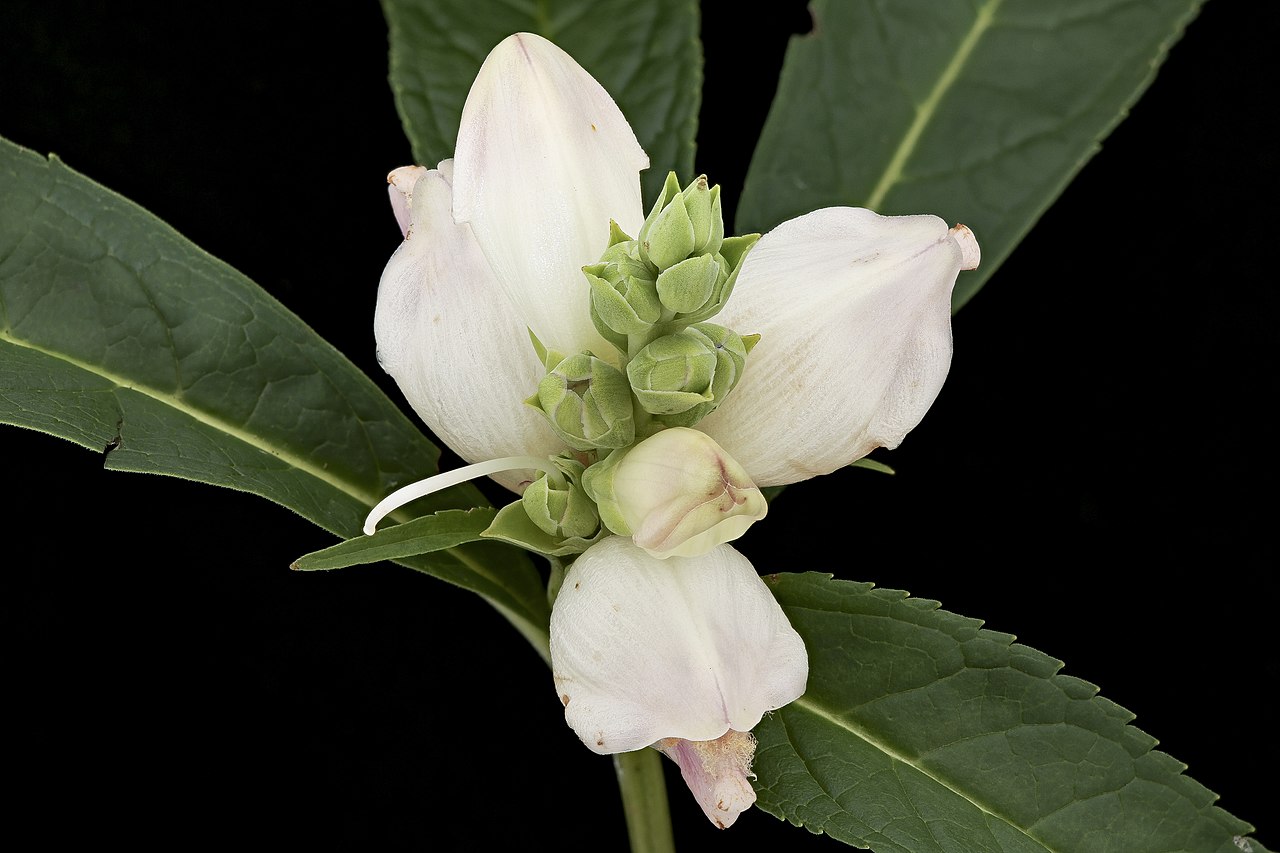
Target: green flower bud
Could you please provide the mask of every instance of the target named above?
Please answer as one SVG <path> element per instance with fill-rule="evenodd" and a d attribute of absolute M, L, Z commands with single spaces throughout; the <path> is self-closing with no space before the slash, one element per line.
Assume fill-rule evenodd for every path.
<path fill-rule="evenodd" d="M 732 292 L 747 253 L 759 238 L 760 234 L 751 234 L 725 238 L 721 241 L 720 252 L 713 257 L 717 268 L 717 277 L 711 293 L 702 305 L 689 311 L 676 314 L 675 321 L 692 324 L 709 319 L 719 312 L 727 302 Z M 659 286 L 661 294 L 661 276 L 659 276 Z"/>
<path fill-rule="evenodd" d="M 587 352 L 566 357 L 552 368 L 539 384 L 537 393 L 525 402 L 542 411 L 560 438 L 571 448 L 582 451 L 625 447 L 634 441 L 634 423 L 630 389 L 627 380 L 617 368 Z"/>
<path fill-rule="evenodd" d="M 742 535 L 750 525 L 766 515 L 768 502 L 743 469 L 708 435 L 692 429 L 676 428 L 663 430 L 631 448 L 617 450 L 585 471 L 582 487 L 596 501 L 603 524 L 616 534 L 632 536 L 634 543 L 656 557 L 697 556 Z"/>
<path fill-rule="evenodd" d="M 691 326 L 677 333 L 659 338 L 643 348 L 627 366 L 627 375 L 640 406 L 667 426 L 689 427 L 695 424 L 721 404 L 740 379 L 748 352 L 758 338 L 752 335 L 745 339 L 729 329 L 708 323 Z"/>
<path fill-rule="evenodd" d="M 712 255 L 699 255 L 680 262 L 660 273 L 655 284 L 656 295 L 661 300 L 660 304 L 678 315 L 692 314 L 704 308 L 726 278 L 720 265 Z"/>
<path fill-rule="evenodd" d="M 614 262 L 603 262 L 583 267 L 583 272 L 591 288 L 590 308 L 593 321 L 602 335 L 610 338 L 605 329 L 622 336 L 644 334 L 662 317 L 663 305 L 659 298 L 658 291 L 646 265 L 641 261 L 624 258 Z"/>
<path fill-rule="evenodd" d="M 709 187 L 706 175 L 701 175 L 682 192 L 687 212 L 694 228 L 694 254 L 708 254 L 713 255 L 719 252 L 724 235 L 724 229 L 719 184 Z"/>
<path fill-rule="evenodd" d="M 663 190 L 641 228 L 638 237 L 641 258 L 661 271 L 689 257 L 697 246 L 695 227 L 686 206 L 686 201 L 674 172 L 669 172 Z"/>
<path fill-rule="evenodd" d="M 660 270 L 670 267 L 692 254 L 696 244 L 694 227 L 689 215 L 682 195 L 677 195 L 657 216 L 642 234 L 641 244 L 643 257 Z"/>
<path fill-rule="evenodd" d="M 575 537 L 588 538 L 594 535 L 599 527 L 599 516 L 594 504 L 580 485 L 585 466 L 573 459 L 562 456 L 552 460 L 561 473 L 559 478 L 543 473 L 526 488 L 521 498 L 522 505 L 530 520 L 550 536 L 565 538 Z"/>

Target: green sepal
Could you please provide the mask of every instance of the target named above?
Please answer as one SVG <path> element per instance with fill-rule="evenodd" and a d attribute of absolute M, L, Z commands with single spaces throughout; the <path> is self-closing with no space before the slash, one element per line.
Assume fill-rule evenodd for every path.
<path fill-rule="evenodd" d="M 596 504 L 603 527 L 619 535 L 631 535 L 633 531 L 624 518 L 614 490 L 613 482 L 618 466 L 624 458 L 634 447 L 628 447 L 614 451 L 586 469 L 583 476 L 582 485 L 587 494 Z"/>
<path fill-rule="evenodd" d="M 531 328 L 527 328 L 528 333 L 536 354 L 540 362 L 549 370 L 564 359 L 564 354 L 556 350 L 546 348 Z M 528 399 L 524 402 L 531 402 Z"/>
<path fill-rule="evenodd" d="M 624 232 L 615 220 L 610 219 L 610 227 L 608 245 L 611 247 L 618 244 L 633 241 L 634 238 L 631 237 Z"/>
<path fill-rule="evenodd" d="M 695 245 L 694 227 L 689 215 L 682 195 L 677 195 L 657 216 L 641 242 L 642 257 L 662 271 L 687 258 L 693 252 Z"/>
<path fill-rule="evenodd" d="M 749 251 L 762 236 L 757 233 L 753 233 L 724 238 L 718 253 L 728 262 L 730 267 L 736 270 L 742 263 Z"/>
<path fill-rule="evenodd" d="M 481 538 L 499 540 L 548 557 L 564 557 L 580 554 L 593 544 L 608 535 L 608 531 L 602 527 L 591 538 L 552 536 L 537 526 L 529 517 L 522 505 L 521 501 L 517 500 L 498 510 L 492 523 L 480 534 Z"/>
<path fill-rule="evenodd" d="M 626 370 L 629 382 L 639 404 L 645 411 L 655 415 L 674 415 L 714 400 L 713 387 L 717 366 L 717 354 L 705 334 L 687 329 L 657 339 L 643 347 L 628 364 Z"/>
<path fill-rule="evenodd" d="M 628 339 L 627 335 L 616 332 L 601 320 L 593 306 L 589 312 L 594 326 L 599 334 L 615 348 L 620 354 L 625 355 L 628 351 Z"/>
<path fill-rule="evenodd" d="M 661 211 L 667 205 L 677 196 L 681 194 L 682 189 L 675 171 L 669 171 L 664 181 L 662 191 L 652 207 L 640 232 L 637 236 L 642 242 L 646 236 L 648 227 Z"/>

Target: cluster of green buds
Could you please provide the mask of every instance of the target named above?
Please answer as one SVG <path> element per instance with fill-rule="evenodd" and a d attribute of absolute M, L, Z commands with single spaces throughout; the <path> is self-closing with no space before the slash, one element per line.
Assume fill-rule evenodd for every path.
<path fill-rule="evenodd" d="M 611 222 L 610 243 L 599 262 L 583 268 L 591 290 L 590 313 L 598 332 L 628 358 L 653 340 L 715 316 L 727 302 L 746 254 L 760 236 L 756 234 L 725 238 L 719 186 L 709 186 L 705 176 L 700 176 L 682 191 L 673 172 L 635 239 Z"/>
<path fill-rule="evenodd" d="M 527 403 L 541 411 L 556 434 L 574 452 L 553 458 L 524 492 L 521 501 L 504 509 L 487 533 L 554 556 L 577 554 L 608 532 L 632 536 L 635 542 L 657 556 L 687 555 L 738 535 L 767 511 L 764 499 L 744 471 L 708 436 L 690 428 L 717 408 L 738 383 L 757 338 L 707 321 L 726 304 L 746 255 L 760 235 L 725 238 L 719 189 L 700 176 L 682 190 L 673 172 L 635 239 L 610 222 L 610 242 L 599 262 L 584 267 L 593 324 L 618 353 L 559 353 L 532 339 L 546 373 Z"/>

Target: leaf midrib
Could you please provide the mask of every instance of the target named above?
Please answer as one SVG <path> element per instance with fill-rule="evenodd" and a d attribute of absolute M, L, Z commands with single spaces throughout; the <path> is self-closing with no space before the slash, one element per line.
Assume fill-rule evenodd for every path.
<path fill-rule="evenodd" d="M 888 193 L 900 180 L 907 161 L 914 152 L 921 136 L 931 120 L 940 102 L 955 83 L 977 43 L 993 23 L 995 14 L 1004 0 L 989 0 L 978 8 L 974 22 L 960 43 L 929 94 L 922 103 L 915 105 L 915 117 L 900 141 L 880 178 L 863 204 L 866 208 L 878 211 Z"/>
<path fill-rule="evenodd" d="M 336 477 L 313 465 L 288 450 L 269 445 L 254 434 L 187 404 L 179 397 L 140 383 L 136 383 L 98 366 L 87 363 L 65 353 L 54 351 L 13 335 L 10 330 L 0 330 L 0 339 L 58 360 L 106 380 L 118 388 L 136 392 L 171 408 L 201 423 L 282 461 L 294 468 L 369 506 L 373 506 L 379 498 L 347 481 Z"/>
<path fill-rule="evenodd" d="M 917 762 L 904 755 L 851 721 L 832 712 L 805 695 L 793 702 L 790 707 L 798 707 L 855 736 L 886 755 L 893 760 L 911 767 L 934 782 L 967 802 L 985 814 L 1007 826 L 1041 847 L 1049 853 L 1059 853 L 1008 818 L 1000 814 L 939 778 Z"/>
<path fill-rule="evenodd" d="M 63 353 L 57 352 L 14 336 L 11 329 L 0 330 L 0 340 L 54 358 L 112 383 L 116 388 L 134 391 L 171 408 L 199 422 L 282 461 L 303 473 L 307 474 L 369 507 L 373 506 L 380 499 L 349 482 L 329 474 L 292 453 L 267 444 L 254 434 L 231 425 L 225 421 L 184 403 L 174 395 L 159 391 L 144 384 L 131 382 L 116 374 Z M 505 589 L 501 576 L 456 547 L 440 549 L 476 574 Z M 514 611 L 488 596 L 484 596 L 514 623 L 518 618 L 525 622 L 529 621 L 526 616 L 516 617 Z M 545 635 L 536 622 L 531 622 L 532 634 L 517 625 L 517 629 L 529 637 Z M 397 512 L 391 516 L 401 521 L 411 520 L 405 513 Z M 523 606 L 527 606 L 517 595 L 510 593 Z M 542 653 L 539 643 L 534 643 L 535 647 Z"/>

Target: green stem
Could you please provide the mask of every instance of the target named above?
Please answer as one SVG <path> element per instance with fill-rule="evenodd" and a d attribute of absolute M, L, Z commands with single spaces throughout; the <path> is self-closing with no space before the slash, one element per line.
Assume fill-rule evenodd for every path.
<path fill-rule="evenodd" d="M 630 843 L 631 853 L 674 853 L 675 848 L 660 753 L 649 747 L 632 752 L 614 754 L 614 764 L 622 798 Z"/>

